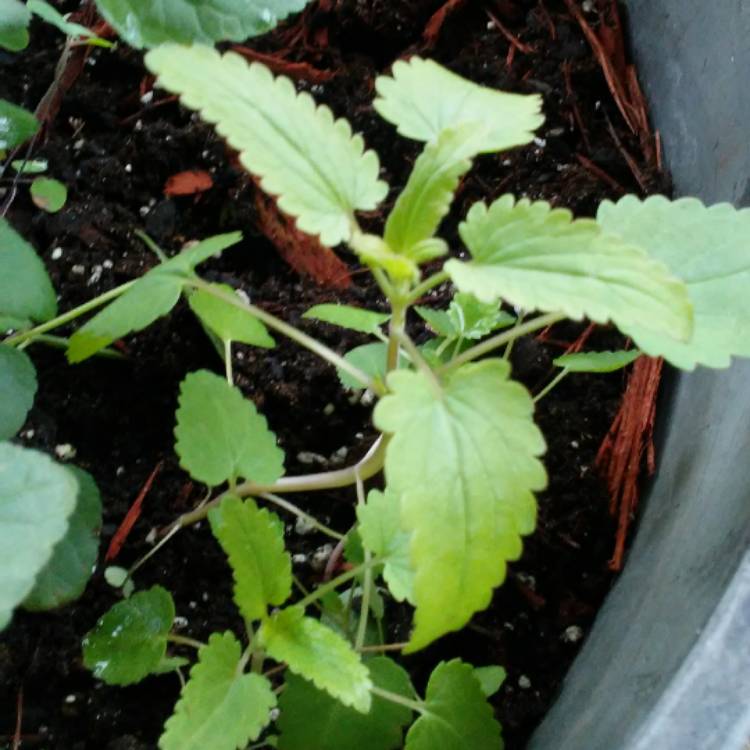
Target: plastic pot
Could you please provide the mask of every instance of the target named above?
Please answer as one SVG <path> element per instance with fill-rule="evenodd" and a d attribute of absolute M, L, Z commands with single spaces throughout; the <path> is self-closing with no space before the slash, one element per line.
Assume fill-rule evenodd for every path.
<path fill-rule="evenodd" d="M 727 371 L 702 370 L 669 378 L 667 401 L 662 407 L 658 474 L 646 497 L 645 509 L 625 570 L 609 596 L 552 709 L 530 743 L 531 750 L 746 750 L 750 745 L 750 363 L 737 361 Z M 661 132 L 666 162 L 673 175 L 677 193 L 699 195 L 705 202 L 730 201 L 738 205 L 750 203 L 750 3 L 745 0 L 628 0 L 632 44 L 656 128 Z"/>

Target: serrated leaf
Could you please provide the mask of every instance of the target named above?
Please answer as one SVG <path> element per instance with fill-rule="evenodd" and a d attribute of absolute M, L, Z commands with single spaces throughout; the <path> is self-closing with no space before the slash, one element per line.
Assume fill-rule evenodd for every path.
<path fill-rule="evenodd" d="M 209 512 L 210 527 L 229 559 L 234 578 L 234 599 L 244 618 L 249 621 L 259 620 L 266 616 L 268 605 L 280 606 L 292 593 L 292 571 L 291 558 L 284 547 L 284 527 L 280 520 L 266 509 L 259 509 L 253 500 L 242 501 L 235 497 L 226 497 L 219 507 Z"/>
<path fill-rule="evenodd" d="M 431 674 L 426 691 L 425 711 L 412 726 L 407 735 L 405 750 L 502 750 L 503 744 L 500 725 L 494 718 L 492 708 L 487 702 L 471 666 L 456 660 L 440 663 Z"/>
<path fill-rule="evenodd" d="M 473 126 L 475 134 L 470 146 L 474 154 L 490 153 L 525 144 L 532 140 L 535 131 L 544 121 L 541 111 L 541 96 L 512 94 L 481 86 L 459 76 L 435 62 L 413 56 L 408 62 L 398 61 L 394 64 L 390 76 L 380 76 L 375 82 L 379 96 L 374 103 L 375 109 L 382 117 L 396 126 L 399 133 L 405 137 L 427 142 L 436 141 L 443 131 L 467 125 Z"/>
<path fill-rule="evenodd" d="M 0 99 L 0 150 L 10 150 L 22 144 L 37 133 L 39 129 L 39 123 L 32 113 L 11 103 L 4 99 Z"/>
<path fill-rule="evenodd" d="M 707 207 L 695 198 L 684 198 L 672 202 L 661 196 L 654 196 L 642 201 L 633 196 L 625 196 L 616 205 L 606 200 L 600 207 L 597 220 L 602 227 L 643 248 L 685 282 L 694 311 L 694 331 L 689 341 L 679 341 L 641 325 L 630 326 L 626 331 L 643 351 L 653 356 L 662 356 L 675 366 L 690 370 L 698 364 L 718 368 L 729 367 L 732 355 L 750 357 L 750 296 L 746 293 L 750 282 L 750 209 L 738 210 L 726 203 Z"/>
<path fill-rule="evenodd" d="M 381 326 L 390 319 L 390 315 L 342 304 L 318 304 L 307 310 L 301 317 L 314 319 L 367 334 L 376 335 L 381 332 Z"/>
<path fill-rule="evenodd" d="M 574 219 L 568 209 L 551 209 L 547 202 L 522 199 L 516 202 L 512 195 L 504 195 L 488 207 L 483 203 L 474 204 L 458 230 L 472 257 L 471 262 L 450 259 L 444 266 L 458 288 L 472 293 L 485 303 L 501 298 L 521 309 L 560 312 L 577 321 L 585 316 L 601 324 L 611 320 L 626 333 L 635 325 L 676 338 L 688 339 L 692 329 L 692 311 L 685 285 L 670 274 L 665 265 L 650 258 L 639 248 L 601 230 L 594 220 Z"/>
<path fill-rule="evenodd" d="M 14 436 L 23 425 L 32 406 L 37 389 L 36 369 L 26 353 L 13 347 L 0 344 L 0 406 L 0 440 L 7 440 Z"/>
<path fill-rule="evenodd" d="M 275 346 L 275 342 L 261 322 L 240 308 L 199 288 L 189 296 L 188 301 L 191 308 L 201 321 L 223 341 L 232 341 L 260 347 L 270 348 Z M 215 284 L 213 287 L 226 293 L 234 295 L 234 290 L 227 285 Z"/>
<path fill-rule="evenodd" d="M 387 344 L 383 342 L 374 342 L 356 347 L 345 353 L 344 358 L 374 380 L 382 379 L 386 372 L 387 362 Z M 361 383 L 346 372 L 337 367 L 337 373 L 342 386 L 354 390 L 361 390 L 363 387 Z M 410 363 L 405 353 L 399 352 L 399 367 L 408 367 Z"/>
<path fill-rule="evenodd" d="M 523 385 L 509 380 L 509 364 L 500 358 L 464 365 L 448 375 L 438 389 L 422 372 L 396 371 L 387 376 L 390 392 L 375 406 L 374 421 L 378 428 L 393 435 L 388 445 L 385 464 L 387 487 L 400 498 L 402 527 L 412 534 L 411 563 L 415 570 L 414 597 L 416 603 L 415 626 L 407 651 L 418 650 L 446 632 L 461 629 L 475 612 L 488 607 L 493 590 L 505 579 L 506 561 L 520 557 L 522 535 L 529 534 L 535 527 L 536 503 L 532 492 L 545 488 L 546 474 L 538 457 L 545 449 L 544 439 L 533 421 L 533 401 Z"/>
<path fill-rule="evenodd" d="M 67 358 L 72 363 L 81 362 L 120 338 L 133 332 L 141 330 L 169 312 L 178 301 L 186 278 L 192 276 L 195 266 L 241 240 L 241 234 L 237 232 L 213 237 L 196 244 L 150 270 L 119 297 L 88 321 L 70 337 Z"/>
<path fill-rule="evenodd" d="M 80 24 L 69 21 L 58 10 L 48 3 L 43 0 L 28 0 L 27 6 L 30 11 L 68 36 L 75 38 L 82 37 L 89 43 L 94 43 L 98 46 L 107 47 L 115 46 L 110 42 L 96 36 L 91 30 Z"/>
<path fill-rule="evenodd" d="M 317 107 L 308 93 L 297 94 L 291 81 L 284 77 L 274 77 L 266 67 L 256 62 L 249 66 L 240 55 L 231 52 L 221 56 L 211 47 L 165 45 L 147 53 L 146 64 L 158 77 L 158 85 L 180 95 L 184 105 L 199 110 L 205 120 L 217 126 L 217 131 L 240 153 L 239 160 L 250 172 L 259 177 L 264 191 L 278 197 L 279 208 L 296 218 L 299 229 L 310 234 L 319 235 L 322 243 L 331 246 L 351 237 L 355 210 L 373 210 L 385 196 L 388 187 L 378 179 L 379 161 L 374 151 L 365 151 L 361 135 L 353 136 L 348 121 L 335 119 L 326 106 Z"/>
<path fill-rule="evenodd" d="M 281 733 L 278 746 L 281 750 L 397 750 L 402 747 L 402 730 L 412 720 L 412 710 L 373 695 L 371 710 L 366 715 L 345 706 L 306 680 L 292 674 L 287 677 L 285 689 L 280 698 L 279 705 L 281 712 L 278 724 Z M 392 660 L 379 655 L 366 662 L 372 681 L 379 688 L 401 695 L 410 700 L 414 700 L 414 692 L 407 672 Z"/>
<path fill-rule="evenodd" d="M 99 619 L 95 627 L 83 639 L 83 661 L 85 666 L 92 671 L 95 677 L 111 685 L 128 685 L 138 682 L 156 670 L 166 655 L 167 636 L 172 626 L 175 615 L 174 603 L 170 594 L 160 586 L 155 586 L 150 589 L 135 593 L 129 598 L 116 604 L 103 616 Z"/>
<path fill-rule="evenodd" d="M 17 52 L 22 50 L 27 46 L 29 41 L 28 26 L 31 18 L 31 14 L 26 6 L 18 0 L 0 0 L 0 46 L 12 52 Z"/>
<path fill-rule="evenodd" d="M 552 364 L 573 372 L 608 373 L 625 367 L 633 362 L 641 353 L 638 349 L 628 350 L 593 352 L 579 352 L 562 355 L 554 360 Z"/>
<path fill-rule="evenodd" d="M 75 509 L 69 520 L 68 528 L 63 538 L 55 545 L 51 557 L 37 577 L 34 587 L 22 604 L 25 609 L 33 611 L 50 610 L 76 600 L 83 593 L 96 565 L 102 519 L 102 505 L 99 490 L 93 478 L 88 472 L 76 467 L 68 467 L 79 483 Z"/>
<path fill-rule="evenodd" d="M 506 670 L 503 667 L 494 665 L 487 665 L 489 666 L 475 667 L 472 673 L 479 683 L 483 694 L 488 698 L 496 694 L 504 682 L 507 676 Z"/>
<path fill-rule="evenodd" d="M 258 737 L 270 720 L 270 710 L 276 706 L 276 697 L 267 678 L 257 674 L 244 674 L 238 669 L 241 656 L 240 644 L 231 632 L 211 635 L 208 644 L 199 649 L 199 660 L 191 670 L 189 679 L 182 692 L 174 713 L 167 721 L 159 743 L 160 750 L 241 750 Z"/>
<path fill-rule="evenodd" d="M 67 200 L 67 189 L 65 185 L 56 179 L 41 177 L 37 177 L 32 183 L 30 189 L 32 200 L 36 206 L 49 213 L 55 213 L 62 209 Z"/>
<path fill-rule="evenodd" d="M 365 545 L 375 556 L 384 560 L 383 576 L 393 597 L 399 601 L 408 600 L 413 603 L 414 572 L 410 562 L 410 535 L 401 528 L 400 517 L 401 511 L 397 496 L 386 489 L 386 491 L 370 490 L 366 504 L 357 506 L 357 516 L 359 523 L 358 531 Z"/>
<path fill-rule="evenodd" d="M 228 384 L 225 379 L 205 370 L 188 374 L 181 384 L 175 432 L 176 442 L 175 448 L 180 458 L 180 464 L 193 478 L 210 486 L 217 486 L 232 478 L 251 479 L 260 484 L 271 484 L 282 476 L 284 455 L 276 443 L 276 436 L 269 429 L 265 417 L 259 414 L 254 404 L 243 396 L 239 389 Z"/>
<path fill-rule="evenodd" d="M 55 463 L 45 454 L 8 443 L 0 443 L 0 630 L 4 629 L 10 620 L 14 608 L 19 605 L 32 589 L 37 576 L 47 563 L 57 542 L 64 536 L 68 527 L 68 520 L 75 507 L 78 488 L 75 477 L 65 468 Z"/>
<path fill-rule="evenodd" d="M 32 247 L 19 235 L 14 231 L 5 219 L 0 218 L 0 314 L 9 318 L 28 319 L 38 322 L 49 320 L 57 314 L 57 305 L 55 293 L 44 265 Z M 0 122 L 4 115 L 0 112 Z"/>
<path fill-rule="evenodd" d="M 370 710 L 371 702 L 370 690 L 372 683 L 367 669 L 358 655 L 344 638 L 318 621 L 304 615 L 304 611 L 298 607 L 291 607 L 275 613 L 263 622 L 257 634 L 259 641 L 269 656 L 279 662 L 286 662 L 291 671 L 313 682 L 316 687 L 327 692 L 342 703 L 364 713 Z"/>
<path fill-rule="evenodd" d="M 454 297 L 447 310 L 438 310 L 423 306 L 416 306 L 415 310 L 425 321 L 434 332 L 450 341 L 460 338 L 473 340 L 482 338 L 495 330 L 512 325 L 516 319 L 508 313 L 499 309 L 497 302 L 491 303 L 480 302 L 473 294 L 459 292 Z"/>
<path fill-rule="evenodd" d="M 385 225 L 384 240 L 393 251 L 412 257 L 421 250 L 421 243 L 435 234 L 442 220 L 448 212 L 456 189 L 462 176 L 469 170 L 474 153 L 471 147 L 467 148 L 475 133 L 475 128 L 472 124 L 441 132 L 435 143 L 428 143 L 416 162 L 405 187 L 398 197 Z"/>
<path fill-rule="evenodd" d="M 270 31 L 287 16 L 303 9 L 309 0 L 202 0 L 198 2 L 191 0 L 97 0 L 98 7 L 102 15 L 128 44 L 138 48 L 154 46 L 168 42 L 210 44 L 217 41 L 228 40 L 238 42 Z"/>

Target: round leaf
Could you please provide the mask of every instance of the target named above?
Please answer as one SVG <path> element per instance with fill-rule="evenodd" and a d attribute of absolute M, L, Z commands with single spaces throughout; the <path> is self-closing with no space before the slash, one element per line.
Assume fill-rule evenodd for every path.
<path fill-rule="evenodd" d="M 31 14 L 26 6 L 18 0 L 0 0 L 0 46 L 13 52 L 20 51 L 28 45 L 29 37 L 27 28 L 31 18 Z"/>
<path fill-rule="evenodd" d="M 67 189 L 65 185 L 57 180 L 50 178 L 39 177 L 34 180 L 30 189 L 32 200 L 36 206 L 50 213 L 55 213 L 62 209 L 67 199 Z"/>
<path fill-rule="evenodd" d="M 0 413 L 0 440 L 5 440 L 13 437 L 24 424 L 28 412 L 32 407 L 37 388 L 36 372 L 33 364 L 26 353 L 11 346 L 0 345 Z"/>
<path fill-rule="evenodd" d="M 32 113 L 0 98 L 0 150 L 10 150 L 23 143 L 36 134 L 39 128 L 39 123 Z"/>

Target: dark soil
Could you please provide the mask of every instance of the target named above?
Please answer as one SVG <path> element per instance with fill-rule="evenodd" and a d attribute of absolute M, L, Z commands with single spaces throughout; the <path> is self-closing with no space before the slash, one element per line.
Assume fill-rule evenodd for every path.
<path fill-rule="evenodd" d="M 71 199 L 61 213 L 49 216 L 33 208 L 22 186 L 8 217 L 44 257 L 65 310 L 138 275 L 156 262 L 133 233 L 141 227 L 172 253 L 190 240 L 240 228 L 246 237 L 241 244 L 203 267 L 205 276 L 243 288 L 257 304 L 293 322 L 312 304 L 335 299 L 370 307 L 381 304 L 366 274 L 355 273 L 353 287 L 336 294 L 292 273 L 256 226 L 253 184 L 238 170 L 213 132 L 175 104 L 142 104 L 139 89 L 146 76 L 139 54 L 122 45 L 115 51 L 94 51 L 35 156 L 49 160 L 51 174 L 68 184 Z M 438 658 L 459 656 L 475 664 L 504 664 L 509 676 L 495 703 L 509 749 L 522 748 L 549 706 L 612 581 L 606 563 L 612 550 L 614 526 L 607 512 L 607 493 L 591 465 L 620 400 L 625 377 L 619 374 L 569 377 L 538 409 L 538 418 L 548 440 L 549 489 L 540 496 L 539 526 L 491 606 L 464 631 L 405 661 L 420 688 Z M 547 120 L 535 144 L 501 156 L 483 157 L 463 185 L 444 235 L 456 240 L 456 221 L 472 202 L 512 191 L 591 215 L 602 198 L 618 196 L 611 184 L 579 163 L 580 153 L 629 190 L 638 191 L 627 165 L 609 133 L 608 120 L 634 154 L 638 148 L 626 132 L 586 40 L 560 0 L 539 1 L 467 2 L 449 15 L 433 49 L 424 52 L 475 81 L 508 90 L 543 93 Z M 40 393 L 20 441 L 51 452 L 64 443 L 76 448 L 75 462 L 92 472 L 106 498 L 102 551 L 158 461 L 166 462 L 145 501 L 144 511 L 116 562 L 128 566 L 149 548 L 146 536 L 201 500 L 202 488 L 191 486 L 174 457 L 172 429 L 178 384 L 187 372 L 201 367 L 220 369 L 220 362 L 189 310 L 182 305 L 170 316 L 123 343 L 124 361 L 96 359 L 69 368 L 60 353 L 37 346 L 31 351 L 40 374 Z M 81 602 L 50 615 L 19 614 L 0 640 L 0 747 L 13 738 L 18 690 L 23 688 L 23 747 L 111 750 L 152 749 L 180 690 L 176 676 L 153 678 L 123 690 L 95 682 L 81 664 L 80 639 L 118 596 L 104 582 L 99 568 Z M 299 83 L 352 122 L 381 156 L 385 175 L 395 192 L 405 181 L 419 146 L 401 138 L 372 111 L 373 79 L 401 55 L 420 48 L 423 30 L 441 0 L 342 0 L 329 11 L 314 8 L 267 39 L 256 40 L 256 48 L 337 73 L 324 84 Z M 374 437 L 369 408 L 352 403 L 329 366 L 282 340 L 274 351 L 238 349 L 237 382 L 268 418 L 286 452 L 288 474 L 310 471 L 303 451 L 313 451 L 333 466 L 343 447 L 348 463 L 365 453 Z M 230 577 L 221 552 L 204 525 L 182 532 L 136 578 L 141 588 L 159 582 L 173 592 L 186 634 L 204 640 L 212 631 L 242 627 L 231 600 Z M 35 24 L 32 45 L 23 55 L 0 54 L 0 96 L 33 109 L 52 81 L 62 42 L 58 33 Z M 515 347 L 514 374 L 533 389 L 546 382 L 560 346 L 528 339 Z M 166 178 L 185 169 L 208 169 L 216 186 L 198 197 L 164 198 Z M 333 492 L 300 501 L 326 522 L 345 529 L 352 516 L 350 494 Z M 363 341 L 358 335 L 303 321 L 305 327 L 342 352 Z M 534 50 L 507 60 L 510 42 L 489 22 L 488 9 Z M 326 539 L 291 533 L 287 543 L 294 554 L 314 552 Z M 405 612 L 393 611 L 391 639 L 404 640 L 409 626 Z M 570 343 L 581 330 L 573 325 L 556 328 L 551 338 Z M 592 346 L 618 345 L 611 331 L 598 331 Z M 296 566 L 301 577 L 317 576 L 307 561 Z M 380 213 L 368 219 L 375 229 L 383 224 Z M 447 300 L 449 291 L 440 289 L 435 302 Z"/>

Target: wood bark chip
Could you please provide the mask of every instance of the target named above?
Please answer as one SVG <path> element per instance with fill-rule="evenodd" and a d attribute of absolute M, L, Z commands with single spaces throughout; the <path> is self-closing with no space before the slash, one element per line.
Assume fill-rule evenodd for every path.
<path fill-rule="evenodd" d="M 163 191 L 166 196 L 183 196 L 192 195 L 207 191 L 213 187 L 213 178 L 209 173 L 203 170 L 188 170 L 171 175 L 166 182 Z"/>
<path fill-rule="evenodd" d="M 277 75 L 284 75 L 295 80 L 303 80 L 315 84 L 327 82 L 336 75 L 336 71 L 319 69 L 307 62 L 296 62 L 287 60 L 280 54 L 268 54 L 240 45 L 233 45 L 232 50 L 251 61 L 257 61 L 262 63 Z"/>

